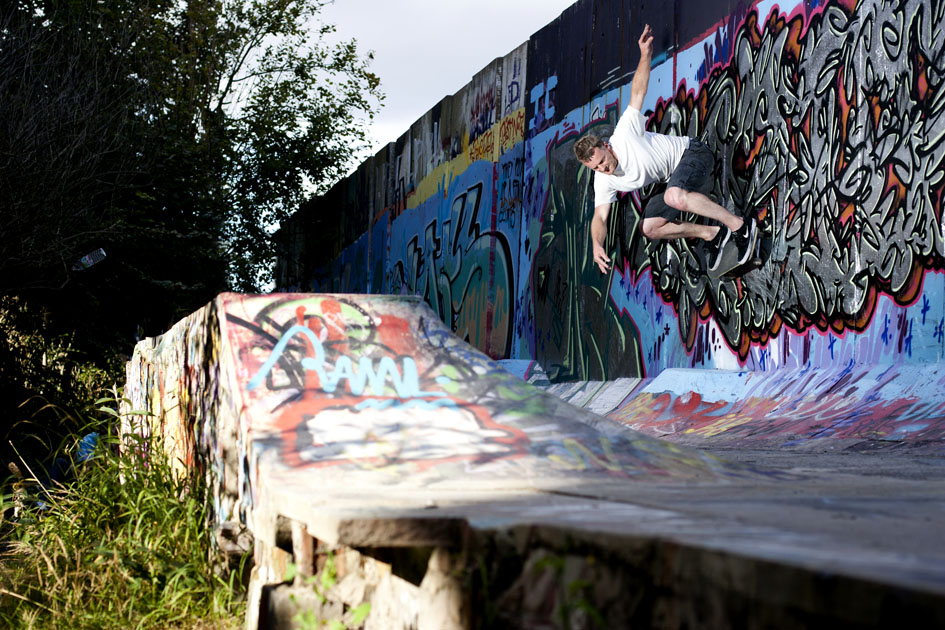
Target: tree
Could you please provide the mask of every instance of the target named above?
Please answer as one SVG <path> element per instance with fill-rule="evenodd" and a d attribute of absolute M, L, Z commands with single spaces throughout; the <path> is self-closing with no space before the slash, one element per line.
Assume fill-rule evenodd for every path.
<path fill-rule="evenodd" d="M 121 139 L 129 133 L 133 110 L 111 105 L 117 101 L 132 101 L 120 64 L 102 53 L 98 44 L 84 35 L 82 25 L 72 18 L 50 23 L 42 19 L 41 8 L 21 3 L 0 8 L 0 137 L 0 291 L 42 287 L 60 287 L 68 280 L 69 268 L 83 242 L 108 230 L 116 221 L 111 212 L 116 193 L 128 184 L 135 166 L 134 154 Z"/>
<path fill-rule="evenodd" d="M 18 296 L 18 306 L 43 316 L 43 335 L 68 335 L 74 360 L 105 362 L 115 349 L 127 353 L 137 336 L 158 334 L 224 290 L 260 291 L 272 277 L 273 231 L 309 194 L 326 189 L 344 173 L 364 136 L 364 128 L 382 101 L 378 78 L 368 70 L 372 55 L 360 56 L 355 41 L 334 42 L 334 27 L 318 22 L 323 0 L 15 0 L 0 4 L 0 228 L 0 296 Z M 100 247 L 106 254 L 104 261 L 86 270 L 75 264 L 81 256 Z"/>
<path fill-rule="evenodd" d="M 230 153 L 226 181 L 236 212 L 225 225 L 225 239 L 231 248 L 231 277 L 238 289 L 253 290 L 271 281 L 274 256 L 272 237 L 274 226 L 294 212 L 310 191 L 324 192 L 346 172 L 364 137 L 364 118 L 358 114 L 374 115 L 373 102 L 381 103 L 378 77 L 367 70 L 372 54 L 360 60 L 354 40 L 327 47 L 317 44 L 334 33 L 334 26 L 322 25 L 315 31 L 310 29 L 324 3 L 304 4 L 281 0 L 265 16 L 236 14 L 226 30 L 233 34 L 230 61 L 213 114 L 219 120 L 228 104 L 240 112 L 231 118 L 235 150 Z M 246 64 L 255 47 L 260 53 L 254 63 Z M 241 82 L 249 82 L 249 89 L 241 94 L 237 88 Z"/>
<path fill-rule="evenodd" d="M 334 27 L 318 22 L 322 0 L 208 0 L 139 2 L 131 0 L 19 0 L 0 9 L 0 116 L 3 127 L 0 137 L 0 293 L 42 288 L 53 293 L 53 301 L 64 293 L 113 291 L 134 298 L 148 310 L 177 316 L 200 305 L 222 289 L 259 290 L 271 279 L 273 229 L 313 192 L 323 190 L 345 173 L 369 120 L 382 100 L 378 78 L 369 71 L 370 54 L 360 58 L 355 41 L 331 43 Z M 71 269 L 81 255 L 100 247 L 107 253 L 107 263 L 95 272 Z M 143 317 L 161 327 L 170 323 L 166 317 Z"/>
<path fill-rule="evenodd" d="M 368 70 L 372 54 L 359 58 L 355 41 L 330 44 L 335 27 L 318 23 L 319 10 L 327 3 L 316 0 L 271 0 L 251 2 L 188 2 L 169 15 L 165 23 L 173 25 L 174 39 L 157 41 L 154 51 L 144 57 L 152 65 L 141 74 L 161 77 L 162 91 L 153 103 L 161 109 L 151 112 L 158 146 L 180 136 L 195 140 L 174 154 L 175 161 L 182 153 L 194 160 L 187 170 L 199 180 L 198 193 L 206 196 L 200 206 L 222 205 L 217 214 L 231 288 L 257 291 L 271 279 L 273 250 L 271 236 L 277 223 L 291 214 L 308 193 L 324 190 L 345 173 L 354 152 L 351 145 L 363 141 L 365 120 L 371 118 L 382 100 L 378 78 Z"/>

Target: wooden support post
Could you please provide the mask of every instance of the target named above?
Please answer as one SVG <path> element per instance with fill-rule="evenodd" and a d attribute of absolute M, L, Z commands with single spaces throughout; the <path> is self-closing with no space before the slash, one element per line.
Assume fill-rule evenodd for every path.
<path fill-rule="evenodd" d="M 314 539 L 308 533 L 306 526 L 298 521 L 292 520 L 291 524 L 293 560 L 297 568 L 297 572 L 295 578 L 295 585 L 301 585 L 304 579 L 314 575 Z"/>

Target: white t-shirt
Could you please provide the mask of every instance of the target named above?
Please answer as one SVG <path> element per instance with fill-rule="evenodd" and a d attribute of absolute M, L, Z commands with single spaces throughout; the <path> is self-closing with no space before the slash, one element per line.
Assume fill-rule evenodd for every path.
<path fill-rule="evenodd" d="M 596 172 L 594 180 L 595 206 L 610 204 L 617 199 L 617 191 L 633 191 L 653 182 L 668 180 L 689 145 L 689 138 L 682 136 L 671 136 L 645 131 L 645 119 L 641 112 L 629 105 L 619 120 L 609 141 L 617 159 L 618 167 L 614 174 L 610 175 Z"/>

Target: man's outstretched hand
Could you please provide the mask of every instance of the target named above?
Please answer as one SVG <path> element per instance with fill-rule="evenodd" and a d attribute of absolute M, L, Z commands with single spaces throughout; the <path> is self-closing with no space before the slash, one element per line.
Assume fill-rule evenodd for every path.
<path fill-rule="evenodd" d="M 649 24 L 646 24 L 639 40 L 639 46 L 641 51 L 641 55 L 649 59 L 652 59 L 653 39 L 652 30 Z"/>
<path fill-rule="evenodd" d="M 594 241 L 593 245 L 594 261 L 604 274 L 608 273 L 610 269 L 611 260 L 606 253 L 603 247 Z"/>

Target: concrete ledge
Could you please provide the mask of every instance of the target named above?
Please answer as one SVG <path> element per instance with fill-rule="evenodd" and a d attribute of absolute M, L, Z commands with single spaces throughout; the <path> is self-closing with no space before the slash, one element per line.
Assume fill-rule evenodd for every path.
<path fill-rule="evenodd" d="M 299 611 L 307 611 L 321 620 L 350 619 L 352 609 L 367 602 L 371 611 L 359 628 L 440 630 L 466 628 L 684 628 L 939 627 L 945 623 L 945 593 L 899 587 L 826 571 L 821 567 L 804 568 L 651 537 L 599 535 L 551 527 L 526 527 L 497 530 L 471 530 L 461 551 L 415 549 L 420 558 L 429 558 L 421 580 L 399 577 L 400 560 L 374 548 L 321 548 L 322 562 L 314 584 L 326 574 L 325 558 L 331 556 L 331 587 L 319 592 L 311 587 L 287 584 L 264 587 L 259 628 L 298 628 Z M 416 557 L 405 562 L 416 566 Z"/>

